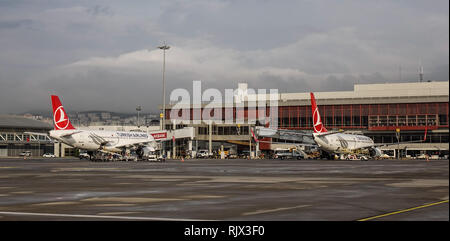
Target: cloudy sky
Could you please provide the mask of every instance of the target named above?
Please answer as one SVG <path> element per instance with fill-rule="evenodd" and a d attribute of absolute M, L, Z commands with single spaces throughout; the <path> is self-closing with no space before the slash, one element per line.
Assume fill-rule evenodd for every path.
<path fill-rule="evenodd" d="M 0 0 L 0 113 L 19 113 L 38 110 L 50 110 L 50 94 L 60 94 L 67 111 L 106 110 L 120 112 L 133 112 L 137 105 L 142 105 L 144 112 L 156 111 L 162 97 L 162 51 L 155 48 L 166 40 L 171 49 L 167 51 L 166 65 L 167 97 L 173 88 L 192 89 L 192 80 L 202 80 L 202 88 L 236 88 L 238 82 L 247 82 L 251 88 L 278 88 L 280 92 L 298 92 L 351 90 L 354 83 L 370 83 L 418 81 L 417 68 L 422 63 L 426 80 L 449 80 L 449 0 L 391 0 L 387 1 L 315 0 L 278 1 L 274 0 L 192 0 L 188 1 L 106 0 Z"/>

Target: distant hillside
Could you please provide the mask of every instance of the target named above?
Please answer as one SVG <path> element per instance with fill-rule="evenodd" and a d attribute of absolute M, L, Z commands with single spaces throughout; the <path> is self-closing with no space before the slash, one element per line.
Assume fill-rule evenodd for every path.
<path fill-rule="evenodd" d="M 108 113 L 112 116 L 117 116 L 122 118 L 126 118 L 135 116 L 137 115 L 136 111 L 135 113 L 123 113 L 107 111 L 97 110 L 93 110 L 91 111 L 71 112 L 69 110 L 68 115 L 71 116 L 75 116 L 78 114 L 95 114 Z M 18 115 L 24 115 L 28 114 L 35 115 L 39 115 L 48 118 L 52 117 L 52 115 L 51 111 L 47 110 L 31 110 L 29 111 L 17 114 Z M 159 113 L 145 113 L 141 112 L 140 115 L 143 116 L 152 116 L 154 115 L 155 117 L 159 116 Z"/>

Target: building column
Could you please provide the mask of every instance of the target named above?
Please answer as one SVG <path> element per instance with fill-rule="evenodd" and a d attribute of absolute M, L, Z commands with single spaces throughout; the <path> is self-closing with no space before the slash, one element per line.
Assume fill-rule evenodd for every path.
<path fill-rule="evenodd" d="M 209 155 L 212 155 L 212 121 L 210 121 L 209 124 Z"/>
<path fill-rule="evenodd" d="M 61 154 L 61 142 L 55 142 L 54 145 L 54 155 L 57 157 L 61 157 L 60 152 Z"/>
<path fill-rule="evenodd" d="M 192 139 L 189 139 L 188 142 L 188 149 L 192 159 L 193 158 L 194 158 L 193 150 L 191 149 L 193 149 L 192 146 L 193 146 L 192 143 Z"/>
<path fill-rule="evenodd" d="M 69 146 L 63 143 L 62 144 L 61 153 L 61 157 L 65 157 L 65 149 Z"/>
<path fill-rule="evenodd" d="M 261 143 L 257 142 L 256 141 L 256 145 L 255 156 L 258 157 L 259 157 L 259 151 L 260 153 L 259 144 Z"/>
<path fill-rule="evenodd" d="M 250 159 L 253 159 L 254 156 L 252 152 L 252 137 L 250 131 L 250 126 L 248 126 L 249 130 L 248 133 L 249 131 L 249 151 Z"/>
<path fill-rule="evenodd" d="M 173 143 L 172 142 L 173 146 L 172 151 L 173 155 L 172 153 L 172 159 L 175 159 L 177 155 L 176 154 L 176 138 L 175 141 L 172 141 Z"/>
<path fill-rule="evenodd" d="M 176 123 L 177 122 L 173 121 L 173 127 L 172 134 L 173 132 L 172 145 L 173 145 L 172 150 L 172 159 L 173 159 L 177 156 L 176 153 L 176 140 L 175 133 L 176 127 Z"/>

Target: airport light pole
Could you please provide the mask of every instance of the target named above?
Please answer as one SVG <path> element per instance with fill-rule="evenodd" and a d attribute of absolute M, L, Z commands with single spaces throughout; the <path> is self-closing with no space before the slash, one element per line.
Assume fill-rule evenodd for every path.
<path fill-rule="evenodd" d="M 397 151 L 398 155 L 396 156 L 398 160 L 399 158 L 400 160 L 400 130 L 398 127 L 396 130 L 397 146 Z"/>
<path fill-rule="evenodd" d="M 165 52 L 171 47 L 167 45 L 166 44 L 164 41 L 164 45 L 160 46 L 158 46 L 158 48 L 163 50 L 163 68 L 162 72 L 163 90 L 163 96 L 162 100 L 163 102 L 162 119 L 162 130 L 165 130 L 165 98 L 166 94 L 165 89 Z"/>

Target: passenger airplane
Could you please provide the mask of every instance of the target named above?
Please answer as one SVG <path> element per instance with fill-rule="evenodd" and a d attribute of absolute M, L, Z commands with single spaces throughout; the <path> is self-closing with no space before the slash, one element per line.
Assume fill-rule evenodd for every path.
<path fill-rule="evenodd" d="M 125 153 L 126 150 L 136 150 L 136 153 L 141 156 L 144 151 L 155 151 L 156 143 L 152 135 L 142 132 L 109 131 L 89 130 L 81 130 L 75 129 L 71 123 L 63 106 L 58 96 L 52 95 L 51 98 L 53 110 L 54 129 L 49 132 L 50 137 L 73 147 L 92 152 L 99 151 L 103 151 L 121 153 Z"/>
<path fill-rule="evenodd" d="M 328 153 L 333 154 L 351 154 L 358 150 L 367 150 L 369 155 L 373 157 L 381 156 L 381 150 L 376 147 L 382 144 L 375 144 L 373 140 L 369 137 L 363 135 L 349 134 L 338 132 L 329 132 L 324 126 L 321 120 L 321 117 L 316 102 L 314 94 L 312 92 L 310 93 L 311 99 L 311 104 L 313 120 L 313 127 L 314 131 L 313 135 L 313 139 L 320 149 Z"/>
<path fill-rule="evenodd" d="M 367 154 L 371 157 L 377 157 L 381 155 L 381 150 L 377 147 L 393 144 L 401 144 L 417 142 L 422 142 L 426 140 L 427 129 L 425 129 L 424 139 L 420 141 L 416 141 L 396 143 L 379 143 L 375 144 L 373 140 L 369 137 L 364 135 L 352 134 L 341 132 L 329 132 L 323 125 L 313 92 L 310 93 L 311 99 L 311 104 L 313 120 L 313 125 L 314 133 L 312 133 L 312 138 L 317 146 L 324 152 L 328 153 L 330 159 L 335 154 L 353 154 L 362 155 Z M 302 133 L 297 131 L 281 130 L 276 131 L 277 132 L 285 132 L 287 137 L 288 135 L 292 141 L 292 138 L 296 138 L 304 140 L 303 137 L 306 136 L 311 137 L 311 134 Z M 269 136 L 275 134 L 274 130 L 268 130 L 268 128 L 259 129 L 260 136 Z M 307 146 L 312 146 L 309 144 L 297 144 L 300 146 L 304 145 Z"/>

